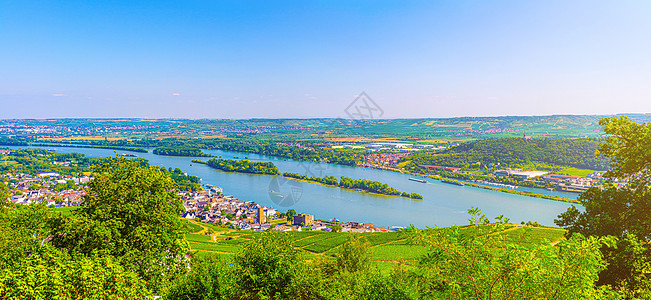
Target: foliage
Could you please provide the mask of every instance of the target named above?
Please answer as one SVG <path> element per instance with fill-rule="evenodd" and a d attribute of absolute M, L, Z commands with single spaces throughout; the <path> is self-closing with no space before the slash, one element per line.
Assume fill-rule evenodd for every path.
<path fill-rule="evenodd" d="M 378 181 L 363 179 L 352 179 L 345 176 L 342 176 L 339 183 L 339 186 L 344 188 L 357 189 L 365 190 L 365 191 L 387 195 L 402 195 L 401 192 L 385 183 L 382 183 Z"/>
<path fill-rule="evenodd" d="M 6 155 L 3 159 L 15 162 L 15 164 L 8 165 L 0 164 L 0 172 L 24 173 L 34 175 L 43 172 L 54 172 L 65 175 L 77 176 L 81 173 L 89 171 L 91 166 L 97 163 L 100 159 L 88 157 L 82 154 L 74 153 L 56 153 L 41 149 L 25 149 L 21 150 L 12 150 L 10 154 Z"/>
<path fill-rule="evenodd" d="M 190 271 L 187 275 L 182 277 L 166 291 L 164 298 L 173 300 L 178 299 L 198 299 L 214 300 L 221 299 L 231 299 L 235 292 L 233 288 L 235 276 L 233 265 L 222 261 L 219 257 L 210 255 L 204 258 L 197 257 L 193 258 Z"/>
<path fill-rule="evenodd" d="M 37 249 L 43 240 L 46 240 L 50 233 L 49 223 L 58 218 L 57 215 L 51 210 L 46 207 L 45 203 L 39 204 L 23 205 L 7 209 L 4 213 L 0 213 L 0 268 L 10 265 L 20 264 L 21 260 Z"/>
<path fill-rule="evenodd" d="M 153 153 L 158 155 L 177 156 L 181 156 L 202 157 L 211 156 L 210 154 L 204 153 L 201 149 L 190 147 L 177 146 L 169 147 L 162 146 L 154 149 Z"/>
<path fill-rule="evenodd" d="M 5 183 L 1 181 L 0 182 L 0 213 L 3 213 L 5 210 L 10 204 L 9 197 L 10 199 L 11 194 L 9 189 Z"/>
<path fill-rule="evenodd" d="M 420 260 L 420 267 L 414 272 L 424 284 L 421 288 L 424 294 L 432 298 L 471 299 L 596 299 L 607 296 L 605 291 L 595 289 L 594 283 L 599 273 L 606 266 L 598 248 L 604 244 L 612 244 L 612 239 L 605 238 L 585 237 L 578 234 L 554 247 L 541 243 L 525 247 L 507 242 L 507 237 L 503 229 L 508 221 L 501 218 L 494 224 L 489 224 L 487 218 L 478 209 L 471 209 L 471 228 L 465 232 L 457 226 L 436 230 L 411 228 L 409 232 L 413 241 L 418 244 L 428 246 L 431 250 Z M 488 229 L 488 233 L 479 229 L 483 227 Z"/>
<path fill-rule="evenodd" d="M 600 140 L 596 139 L 533 139 L 526 141 L 521 138 L 504 138 L 502 139 L 488 139 L 466 142 L 454 147 L 445 150 L 439 154 L 416 153 L 408 158 L 416 165 L 435 165 L 468 168 L 477 166 L 478 161 L 483 168 L 491 164 L 498 164 L 502 167 L 522 167 L 534 162 L 547 164 L 553 166 L 565 166 L 596 170 L 605 170 L 608 166 L 608 160 L 600 158 L 595 158 L 594 154 L 597 149 Z"/>
<path fill-rule="evenodd" d="M 198 191 L 202 189 L 199 183 L 200 179 L 199 177 L 185 174 L 181 169 L 177 168 L 173 169 L 170 166 L 169 170 L 161 166 L 161 171 L 165 172 L 169 176 L 175 181 L 176 188 L 181 191 Z"/>
<path fill-rule="evenodd" d="M 97 252 L 116 257 L 127 269 L 135 271 L 150 283 L 158 285 L 164 279 L 170 278 L 184 267 L 184 255 L 189 247 L 183 236 L 183 225 L 178 217 L 184 210 L 174 188 L 174 181 L 157 167 L 142 167 L 138 161 L 130 160 L 120 156 L 114 158 L 109 158 L 94 167 L 95 179 L 89 183 L 89 193 L 85 196 L 81 207 L 73 212 L 73 218 L 57 224 L 56 237 L 53 241 L 55 246 L 67 249 L 73 253 L 89 255 Z"/>
<path fill-rule="evenodd" d="M 49 143 L 32 143 L 28 145 L 42 147 L 64 147 L 85 148 L 106 149 L 119 150 L 123 150 L 140 153 L 148 153 L 148 150 L 143 148 L 128 147 L 124 146 L 106 145 L 93 145 L 77 144 L 73 144 L 55 143 L 57 144 Z"/>
<path fill-rule="evenodd" d="M 315 182 L 320 183 L 326 185 L 331 185 L 336 186 L 338 185 L 338 181 L 335 177 L 330 175 L 326 175 L 323 177 L 314 177 L 302 174 L 293 173 L 287 172 L 285 172 L 282 174 L 284 178 L 285 177 L 298 179 L 311 182 Z"/>
<path fill-rule="evenodd" d="M 284 233 L 267 233 L 255 237 L 251 242 L 244 244 L 240 253 L 235 256 L 236 270 L 236 282 L 240 288 L 237 292 L 241 297 L 252 298 L 281 298 L 285 299 L 295 297 L 309 299 L 316 291 L 312 281 L 308 279 L 313 272 L 302 258 L 299 250 L 294 248 L 288 235 Z"/>
<path fill-rule="evenodd" d="M 280 173 L 277 167 L 271 162 L 252 162 L 248 160 L 217 159 L 211 159 L 206 162 L 209 166 L 223 171 L 230 172 L 250 173 L 255 174 L 279 175 Z"/>
<path fill-rule="evenodd" d="M 8 268 L 0 268 L 0 298 L 6 299 L 128 299 L 143 298 L 149 294 L 145 286 L 145 282 L 134 273 L 126 270 L 111 257 L 97 257 L 71 256 L 67 252 L 58 250 L 48 245 L 39 248 L 28 257 L 20 261 L 20 265 Z"/>
<path fill-rule="evenodd" d="M 52 187 L 53 190 L 59 192 L 63 190 L 77 190 L 79 187 L 75 184 L 73 180 L 67 180 L 66 183 L 58 183 Z"/>
<path fill-rule="evenodd" d="M 369 271 L 371 260 L 372 255 L 369 251 L 369 244 L 368 240 L 364 239 L 363 240 L 359 234 L 354 234 L 349 236 L 348 240 L 340 246 L 338 254 L 336 256 L 336 262 L 338 270 L 349 272 Z"/>
<path fill-rule="evenodd" d="M 568 229 L 568 234 L 577 233 L 596 236 L 614 236 L 618 238 L 617 246 L 601 247 L 610 266 L 600 274 L 599 284 L 608 285 L 627 291 L 628 297 L 638 297 L 651 292 L 651 276 L 648 271 L 651 266 L 651 246 L 647 243 L 651 238 L 651 221 L 648 217 L 651 213 L 651 155 L 648 150 L 651 145 L 651 123 L 641 124 L 634 123 L 627 116 L 601 119 L 599 123 L 604 127 L 605 133 L 609 135 L 605 143 L 600 146 L 599 154 L 608 158 L 612 163 L 613 168 L 604 175 L 610 182 L 605 184 L 603 190 L 592 188 L 580 195 L 579 199 L 586 211 L 582 211 L 573 206 L 569 208 L 555 220 L 555 224 Z M 623 187 L 612 183 L 615 177 L 628 178 L 629 183 Z"/>
<path fill-rule="evenodd" d="M 297 212 L 293 209 L 289 209 L 285 215 L 286 215 L 287 221 L 292 222 L 293 222 L 293 217 L 297 215 Z"/>

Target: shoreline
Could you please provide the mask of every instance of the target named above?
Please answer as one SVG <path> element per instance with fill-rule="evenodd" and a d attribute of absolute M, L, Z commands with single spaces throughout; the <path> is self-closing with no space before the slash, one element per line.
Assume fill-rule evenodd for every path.
<path fill-rule="evenodd" d="M 433 175 L 428 175 L 427 178 L 438 180 L 450 180 L 463 183 L 468 186 L 500 192 L 532 197 L 535 198 L 539 198 L 547 200 L 577 204 L 581 204 L 582 203 L 578 200 L 556 196 L 539 194 L 528 192 L 512 190 L 511 189 L 496 187 L 481 185 L 475 183 L 457 180 L 458 179 L 449 178 L 441 176 Z"/>
<path fill-rule="evenodd" d="M 478 188 L 507 193 L 554 201 L 571 203 L 576 204 L 580 204 L 580 201 L 573 199 L 561 197 L 528 192 L 517 191 L 496 187 L 486 186 L 464 181 L 460 181 L 467 185 Z M 459 181 L 458 179 L 435 175 L 429 175 L 417 174 L 403 170 L 398 170 L 387 168 L 376 168 L 364 166 L 353 166 L 355 167 L 373 169 L 384 171 L 388 171 L 415 176 L 419 176 L 439 180 L 442 178 L 449 180 Z M 101 148 L 99 147 L 84 147 L 84 145 L 57 144 L 47 145 L 55 147 L 58 146 L 65 147 L 94 148 Z M 394 196 L 370 192 L 363 192 L 366 193 L 387 196 Z M 227 152 L 240 153 L 250 153 L 246 152 L 229 151 Z M 282 159 L 286 158 L 270 155 L 272 157 Z M 310 183 L 322 184 L 318 182 L 304 181 Z M 325 164 L 340 165 L 338 164 L 329 162 Z M 31 146 L 48 146 L 44 145 L 40 145 L 32 144 Z M 423 199 L 414 199 L 408 198 L 412 200 L 421 201 Z M 196 162 L 193 158 L 193 162 L 206 164 L 204 162 Z M 266 175 L 275 176 L 269 174 L 257 174 L 260 175 Z M 204 150 L 215 150 L 213 149 L 201 149 Z M 294 180 L 303 181 L 298 179 L 292 178 Z M 299 162 L 304 160 L 295 160 Z M 250 175 L 255 173 L 246 173 Z M 321 184 L 325 186 L 331 186 L 329 185 Z M 103 148 L 106 149 L 113 149 L 111 148 Z M 260 155 L 262 154 L 252 153 L 255 154 Z M 353 188 L 348 190 L 354 190 Z M 400 197 L 400 195 L 394 195 Z"/>
<path fill-rule="evenodd" d="M 414 201 L 423 201 L 423 199 L 415 199 L 407 197 L 403 197 L 400 195 L 390 195 L 372 192 L 367 191 L 363 190 L 353 189 L 349 188 L 341 187 L 337 185 L 332 185 L 324 184 L 319 182 L 300 179 L 295 178 L 291 177 L 287 177 L 283 176 L 283 178 L 308 183 L 321 185 L 326 187 L 330 187 L 362 193 L 380 196 L 389 197 L 396 197 L 408 199 Z"/>

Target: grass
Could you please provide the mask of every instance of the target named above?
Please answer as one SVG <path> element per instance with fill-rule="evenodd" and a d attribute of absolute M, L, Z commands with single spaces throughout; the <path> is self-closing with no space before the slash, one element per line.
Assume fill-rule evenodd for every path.
<path fill-rule="evenodd" d="M 221 252 L 235 253 L 239 252 L 240 246 L 238 245 L 230 245 L 222 243 L 217 243 L 211 242 L 207 243 L 193 242 L 189 242 L 191 250 L 201 250 Z"/>
<path fill-rule="evenodd" d="M 60 207 L 58 208 L 54 208 L 55 211 L 61 212 L 62 215 L 67 217 L 71 216 L 73 211 L 77 209 L 77 207 Z"/>
<path fill-rule="evenodd" d="M 315 235 L 299 240 L 295 242 L 295 246 L 298 247 L 304 247 L 312 244 L 325 239 L 332 237 L 338 233 L 333 233 L 323 232 L 325 233 Z"/>
<path fill-rule="evenodd" d="M 388 272 L 394 268 L 399 260 L 405 260 L 407 266 L 414 265 L 418 259 L 428 252 L 428 247 L 410 244 L 405 233 L 401 232 L 388 232 L 384 233 L 364 233 L 360 235 L 368 241 L 372 255 L 373 265 L 377 267 L 380 272 Z M 201 234 L 186 234 L 186 238 L 189 242 L 191 250 L 197 251 L 196 255 L 201 256 L 212 254 L 227 257 L 239 252 L 243 244 L 263 233 L 244 230 L 221 230 L 216 238 L 216 242 L 211 240 L 210 236 Z M 314 231 L 302 231 L 300 232 L 287 232 L 289 238 L 293 241 L 296 248 L 302 250 L 307 259 L 324 258 L 332 259 L 339 251 L 339 246 L 348 240 L 352 233 L 341 233 Z M 535 245 L 544 239 L 549 243 L 557 241 L 563 237 L 565 230 L 555 228 L 527 227 L 514 228 L 508 225 L 505 232 L 506 242 L 522 245 L 526 247 Z M 460 229 L 463 235 L 481 235 L 492 234 L 489 226 L 465 226 Z M 442 229 L 430 229 L 434 232 Z"/>
<path fill-rule="evenodd" d="M 202 230 L 202 227 L 188 220 L 184 219 L 183 220 L 183 224 L 185 227 L 185 232 L 189 233 L 193 233 L 198 232 Z"/>
<path fill-rule="evenodd" d="M 535 228 L 520 228 L 506 232 L 507 242 L 521 245 L 526 247 L 535 245 L 538 241 L 545 240 L 550 243 L 558 240 L 562 238 L 565 234 L 565 230 L 552 229 L 546 228 Z"/>
<path fill-rule="evenodd" d="M 382 245 L 377 247 L 373 247 L 372 250 L 373 260 L 379 260 L 392 261 L 397 260 L 401 258 L 407 260 L 415 260 L 427 253 L 427 248 L 421 246 L 407 245 L 399 245 L 389 244 L 387 245 Z"/>
<path fill-rule="evenodd" d="M 561 171 L 555 173 L 565 174 L 571 176 L 575 176 L 584 177 L 597 171 L 586 169 L 582 169 L 571 167 L 566 167 L 561 170 Z"/>
<path fill-rule="evenodd" d="M 385 233 L 377 233 L 371 234 L 365 237 L 365 238 L 369 243 L 372 246 L 389 243 L 389 242 L 393 242 L 405 239 L 406 237 L 403 233 L 399 232 L 389 232 Z"/>
<path fill-rule="evenodd" d="M 189 241 L 194 242 L 200 242 L 207 243 L 211 241 L 211 236 L 202 234 L 185 234 L 185 238 Z"/>
<path fill-rule="evenodd" d="M 200 225 L 201 226 L 207 227 L 216 232 L 220 231 L 224 231 L 229 230 L 227 227 L 223 227 L 219 225 L 211 223 L 207 223 L 201 222 Z"/>
<path fill-rule="evenodd" d="M 336 234 L 329 238 L 318 241 L 313 244 L 307 246 L 302 249 L 304 249 L 313 252 L 322 253 L 332 249 L 333 248 L 337 247 L 349 239 L 349 233 L 339 233 L 341 234 Z"/>

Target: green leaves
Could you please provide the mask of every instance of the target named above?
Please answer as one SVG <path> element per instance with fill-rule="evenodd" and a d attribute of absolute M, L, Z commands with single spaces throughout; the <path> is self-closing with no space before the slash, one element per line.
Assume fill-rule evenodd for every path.
<path fill-rule="evenodd" d="M 82 206 L 74 213 L 73 217 L 62 224 L 57 230 L 58 235 L 54 240 L 55 245 L 69 250 L 73 253 L 89 255 L 93 253 L 103 253 L 117 258 L 127 269 L 136 271 L 148 281 L 157 285 L 175 275 L 185 266 L 184 256 L 188 250 L 188 245 L 183 236 L 183 228 L 179 215 L 185 210 L 174 188 L 175 183 L 166 173 L 155 167 L 143 167 L 139 162 L 117 156 L 108 159 L 95 167 L 95 179 L 89 183 L 89 193 L 85 196 Z"/>
<path fill-rule="evenodd" d="M 611 285 L 615 288 L 625 290 L 628 297 L 635 297 L 649 293 L 651 285 L 651 277 L 648 272 L 651 259 L 651 248 L 647 242 L 651 239 L 651 179 L 651 123 L 641 124 L 636 123 L 626 116 L 601 118 L 599 123 L 608 137 L 605 143 L 600 145 L 598 154 L 610 159 L 613 169 L 604 174 L 609 180 L 602 189 L 592 188 L 580 195 L 579 199 L 585 208 L 584 213 L 573 207 L 557 217 L 556 224 L 568 229 L 568 234 L 579 233 L 586 235 L 603 236 L 611 235 L 619 238 L 615 246 L 603 247 L 602 251 L 609 264 L 608 268 L 600 274 L 599 284 Z M 628 183 L 624 186 L 613 184 L 620 179 L 627 179 Z"/>
<path fill-rule="evenodd" d="M 211 159 L 206 162 L 211 167 L 228 172 L 237 172 L 257 174 L 280 175 L 278 168 L 271 162 L 252 162 L 248 160 L 217 159 Z"/>
<path fill-rule="evenodd" d="M 19 266 L 8 268 L 0 268 L 0 298 L 6 299 L 128 299 L 143 298 L 150 295 L 144 283 L 135 273 L 127 271 L 113 259 L 109 257 L 97 257 L 71 256 L 48 245 L 45 245 L 27 259 L 23 260 Z"/>
<path fill-rule="evenodd" d="M 602 292 L 594 288 L 599 272 L 606 266 L 599 248 L 603 245 L 612 245 L 612 238 L 584 237 L 578 234 L 554 247 L 542 241 L 527 245 L 521 245 L 511 242 L 507 221 L 502 215 L 497 218 L 500 222 L 493 224 L 487 224 L 487 219 L 478 208 L 473 208 L 468 211 L 472 216 L 470 220 L 473 225 L 463 228 L 456 226 L 439 229 L 418 229 L 412 228 L 408 231 L 413 242 L 430 247 L 428 254 L 420 260 L 420 267 L 416 272 L 423 282 L 433 283 L 424 287 L 422 292 L 434 298 L 465 299 L 596 299 L 602 296 Z"/>

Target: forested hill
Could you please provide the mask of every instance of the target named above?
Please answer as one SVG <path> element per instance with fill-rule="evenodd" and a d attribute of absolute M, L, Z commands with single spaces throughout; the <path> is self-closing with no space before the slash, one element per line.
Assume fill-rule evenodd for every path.
<path fill-rule="evenodd" d="M 526 141 L 521 138 L 505 138 L 501 139 L 490 139 L 467 142 L 448 149 L 439 154 L 417 154 L 411 157 L 416 165 L 434 165 L 458 167 L 476 167 L 480 161 L 484 165 L 500 163 L 501 167 L 515 167 L 529 165 L 533 163 L 542 163 L 550 165 L 572 167 L 597 170 L 604 170 L 608 168 L 608 161 L 600 157 L 595 157 L 594 153 L 597 149 L 600 142 L 600 139 L 533 139 Z"/>

